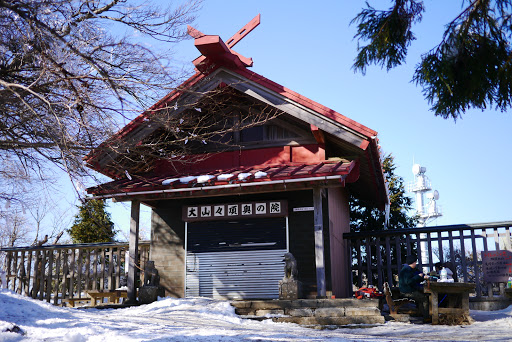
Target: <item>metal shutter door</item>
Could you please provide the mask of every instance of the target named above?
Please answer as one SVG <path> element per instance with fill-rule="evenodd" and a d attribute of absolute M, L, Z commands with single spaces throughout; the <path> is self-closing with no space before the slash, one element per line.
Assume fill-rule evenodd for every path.
<path fill-rule="evenodd" d="M 213 253 L 187 253 L 187 281 L 186 296 L 200 296 L 218 299 L 273 299 L 278 298 L 279 294 L 278 282 L 284 277 L 284 266 L 283 257 L 287 250 L 264 250 L 258 251 L 217 252 Z"/>
<path fill-rule="evenodd" d="M 284 255 L 287 251 L 287 237 L 286 220 L 282 218 L 192 223 L 187 227 L 186 288 L 185 296 L 201 296 L 219 299 L 271 299 L 278 298 L 279 294 L 278 282 L 284 277 Z"/>

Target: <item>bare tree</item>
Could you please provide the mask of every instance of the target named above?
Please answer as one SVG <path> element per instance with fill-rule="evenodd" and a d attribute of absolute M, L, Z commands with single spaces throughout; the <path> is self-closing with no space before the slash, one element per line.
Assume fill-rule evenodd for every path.
<path fill-rule="evenodd" d="M 201 0 L 191 0 L 163 11 L 136 1 L 116 0 L 0 0 L 0 176 L 4 182 L 12 175 L 12 169 L 21 170 L 24 176 L 40 177 L 48 164 L 57 166 L 74 177 L 86 173 L 82 159 L 86 153 L 115 131 L 122 118 L 131 118 L 134 111 L 138 112 L 170 90 L 184 76 L 181 69 L 172 69 L 168 51 L 154 51 L 137 39 L 137 34 L 157 42 L 169 43 L 168 47 L 186 37 L 186 24 L 191 23 Z M 0 194 L 4 200 L 16 196 L 12 194 Z M 117 34 L 111 32 L 127 32 Z"/>
<path fill-rule="evenodd" d="M 30 238 L 28 234 L 30 229 L 27 223 L 27 220 L 20 210 L 14 210 L 8 213 L 4 213 L 2 222 L 0 224 L 0 247 L 11 247 L 18 246 L 22 244 L 27 244 Z"/>
<path fill-rule="evenodd" d="M 197 92 L 192 88 L 181 88 L 176 91 L 183 95 L 175 102 L 167 102 L 162 105 L 148 110 L 144 113 L 142 129 L 138 140 L 113 138 L 99 146 L 96 150 L 97 154 L 88 160 L 89 166 L 94 167 L 101 162 L 93 159 L 99 156 L 107 161 L 102 170 L 117 178 L 137 174 L 142 178 L 144 173 L 150 172 L 155 165 L 154 160 L 166 160 L 171 165 L 194 163 L 209 157 L 208 153 L 241 148 L 244 143 L 241 138 L 241 131 L 249 129 L 267 123 L 274 128 L 279 125 L 276 119 L 283 113 L 279 110 L 229 87 L 219 87 L 202 92 Z"/>
<path fill-rule="evenodd" d="M 36 203 L 34 203 L 27 209 L 28 213 L 32 219 L 30 223 L 32 226 L 31 237 L 33 237 L 32 245 L 42 245 L 48 243 L 53 244 L 57 244 L 65 231 L 71 225 L 71 219 L 66 217 L 68 210 L 55 204 L 50 195 L 42 195 Z"/>
<path fill-rule="evenodd" d="M 48 164 L 57 166 L 75 179 L 89 174 L 82 159 L 93 148 L 106 149 L 107 159 L 111 158 L 112 175 L 119 177 L 127 173 L 142 173 L 148 171 L 154 159 L 166 159 L 173 163 L 185 155 L 196 154 L 197 158 L 204 158 L 204 153 L 221 147 L 238 148 L 240 131 L 267 121 L 279 115 L 278 111 L 228 87 L 219 87 L 202 92 L 191 88 L 176 88 L 186 74 L 179 68 L 172 68 L 171 53 L 150 47 L 147 42 L 153 41 L 168 47 L 187 37 L 186 24 L 191 23 L 201 0 L 190 0 L 171 9 L 161 11 L 133 0 L 0 0 L 0 178 L 7 160 L 28 177 L 44 178 Z M 148 134 L 123 142 L 115 136 L 106 144 L 99 144 L 109 138 L 127 120 L 142 112 L 150 123 L 151 128 Z M 173 90 L 186 95 L 180 97 L 179 101 L 149 108 L 158 99 Z M 17 196 L 0 194 L 5 199 Z M 128 32 L 119 35 L 110 32 Z M 139 35 L 148 40 L 141 41 Z"/>

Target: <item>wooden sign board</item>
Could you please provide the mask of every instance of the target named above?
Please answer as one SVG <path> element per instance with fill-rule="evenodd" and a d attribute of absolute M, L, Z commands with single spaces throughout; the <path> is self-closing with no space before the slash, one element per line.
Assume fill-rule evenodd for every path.
<path fill-rule="evenodd" d="M 287 201 L 283 200 L 275 200 L 271 201 L 248 202 L 224 204 L 203 204 L 182 206 L 182 217 L 183 221 L 191 222 L 196 221 L 226 220 L 237 219 L 275 217 L 283 217 L 288 216 Z"/>
<path fill-rule="evenodd" d="M 512 252 L 504 250 L 497 250 L 493 251 L 481 252 L 482 262 L 482 268 L 485 282 L 492 282 L 496 283 L 501 282 L 507 282 L 510 276 L 512 278 Z"/>

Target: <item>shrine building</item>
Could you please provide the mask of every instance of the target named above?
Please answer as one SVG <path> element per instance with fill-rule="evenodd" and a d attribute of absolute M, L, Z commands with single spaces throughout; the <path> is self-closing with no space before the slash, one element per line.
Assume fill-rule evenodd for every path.
<path fill-rule="evenodd" d="M 111 182 L 87 189 L 90 198 L 130 202 L 132 210 L 130 254 L 137 249 L 140 203 L 152 207 L 150 258 L 159 272 L 161 285 L 168 296 L 181 297 L 200 296 L 224 299 L 278 299 L 278 283 L 283 277 L 283 255 L 290 251 L 297 260 L 299 280 L 303 283 L 304 297 L 348 297 L 350 286 L 350 252 L 342 235 L 350 231 L 349 196 L 363 199 L 382 210 L 389 202 L 382 168 L 377 136 L 377 132 L 322 105 L 251 71 L 252 59 L 243 56 L 233 50 L 234 45 L 259 24 L 259 15 L 225 42 L 218 36 L 204 34 L 189 27 L 201 56 L 193 61 L 197 72 L 185 82 L 131 122 L 87 156 L 88 167 L 112 178 Z"/>

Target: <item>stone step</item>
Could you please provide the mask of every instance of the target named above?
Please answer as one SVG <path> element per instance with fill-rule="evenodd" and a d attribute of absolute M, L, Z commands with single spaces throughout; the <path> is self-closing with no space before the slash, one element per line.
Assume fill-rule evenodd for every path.
<path fill-rule="evenodd" d="M 292 308 L 308 308 L 317 309 L 315 308 L 352 307 L 358 308 L 365 307 L 378 307 L 379 303 L 378 299 L 368 299 L 362 300 L 350 298 L 345 298 L 341 299 L 309 299 L 287 300 L 258 300 L 234 301 L 230 304 L 235 307 L 236 310 L 240 309 L 249 310 L 266 310 Z"/>
<path fill-rule="evenodd" d="M 307 326 L 324 325 L 341 325 L 364 324 L 385 324 L 385 318 L 381 315 L 375 316 L 356 316 L 334 317 L 276 317 L 271 320 L 275 322 L 288 323 L 295 323 L 301 325 Z"/>
<path fill-rule="evenodd" d="M 338 299 L 302 299 L 298 300 L 271 300 L 265 301 L 261 300 L 251 301 L 235 301 L 231 303 L 235 308 L 236 313 L 247 318 L 262 320 L 266 318 L 278 322 L 286 322 L 295 323 L 307 326 L 328 325 L 371 324 L 381 324 L 385 322 L 385 318 L 381 314 L 378 300 Z"/>

